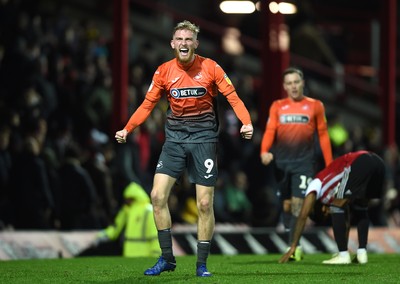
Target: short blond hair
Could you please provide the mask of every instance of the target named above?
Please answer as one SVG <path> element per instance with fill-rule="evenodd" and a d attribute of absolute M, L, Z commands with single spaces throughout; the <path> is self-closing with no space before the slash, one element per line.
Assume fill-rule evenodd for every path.
<path fill-rule="evenodd" d="M 176 25 L 173 31 L 172 37 L 173 36 L 174 36 L 176 31 L 179 30 L 187 30 L 192 31 L 195 38 L 197 38 L 197 36 L 200 31 L 200 30 L 199 26 L 196 25 L 190 22 L 191 21 L 184 20 Z"/>

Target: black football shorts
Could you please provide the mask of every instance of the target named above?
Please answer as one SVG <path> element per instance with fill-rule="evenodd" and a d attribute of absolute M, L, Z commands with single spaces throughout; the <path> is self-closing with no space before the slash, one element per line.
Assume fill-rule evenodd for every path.
<path fill-rule="evenodd" d="M 303 162 L 294 162 L 276 163 L 275 173 L 276 181 L 277 179 L 280 195 L 282 200 L 289 199 L 292 197 L 304 198 L 305 192 L 309 183 L 312 179 L 315 173 L 314 167 L 314 163 L 311 161 L 307 161 Z"/>
<path fill-rule="evenodd" d="M 383 191 L 383 186 L 385 174 L 385 165 L 383 161 L 379 156 L 374 153 L 368 153 L 360 156 L 353 162 L 351 166 L 351 170 L 349 176 L 345 189 L 343 198 L 358 199 L 368 199 L 381 198 Z M 349 196 L 345 196 L 348 191 Z"/>
<path fill-rule="evenodd" d="M 218 177 L 217 160 L 217 143 L 212 142 L 210 143 L 181 143 L 166 141 L 163 146 L 156 168 L 155 173 L 162 173 L 170 176 L 179 179 L 185 169 L 187 169 L 188 177 L 190 182 L 196 184 L 207 186 L 215 186 Z"/>

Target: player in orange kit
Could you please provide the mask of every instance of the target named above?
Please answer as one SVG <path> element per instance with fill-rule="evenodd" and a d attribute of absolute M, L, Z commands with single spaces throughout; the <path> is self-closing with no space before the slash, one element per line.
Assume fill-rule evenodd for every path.
<path fill-rule="evenodd" d="M 292 242 L 292 232 L 302 205 L 306 188 L 308 184 L 312 179 L 316 171 L 315 166 L 315 133 L 317 133 L 320 145 L 324 158 L 326 167 L 332 160 L 332 153 L 325 115 L 325 110 L 321 101 L 308 97 L 304 95 L 304 80 L 302 71 L 296 68 L 288 68 L 283 73 L 283 89 L 289 94 L 287 98 L 274 101 L 270 108 L 268 121 L 266 126 L 261 145 L 261 162 L 265 165 L 269 165 L 274 159 L 276 177 L 279 184 L 279 192 L 280 196 L 283 201 L 283 222 L 286 230 L 289 236 L 288 243 Z M 291 259 L 299 261 L 303 258 L 303 253 L 300 245 Z"/>
<path fill-rule="evenodd" d="M 124 129 L 117 131 L 115 137 L 119 143 L 125 143 L 128 134 L 145 121 L 161 97 L 166 94 L 169 104 L 165 129 L 166 140 L 161 152 L 155 172 L 151 197 L 161 250 L 162 254 L 155 265 L 144 272 L 145 275 L 154 276 L 166 271 L 174 271 L 176 267 L 175 259 L 172 248 L 171 226 L 172 222 L 167 202 L 172 187 L 186 167 L 190 182 L 196 184 L 196 191 L 197 207 L 199 212 L 196 275 L 202 277 L 212 276 L 207 269 L 206 264 L 210 249 L 215 223 L 213 204 L 214 189 L 217 179 L 217 149 L 219 126 L 216 103 L 217 96 L 220 92 L 228 101 L 239 119 L 243 125 L 240 130 L 241 136 L 245 139 L 252 139 L 253 129 L 249 113 L 244 104 L 237 94 L 234 87 L 222 68 L 213 60 L 194 54 L 198 46 L 197 34 L 200 28 L 188 21 L 183 21 L 175 26 L 170 44 L 175 53 L 175 58 L 159 66 L 154 75 L 152 82 L 142 103 L 130 118 Z"/>

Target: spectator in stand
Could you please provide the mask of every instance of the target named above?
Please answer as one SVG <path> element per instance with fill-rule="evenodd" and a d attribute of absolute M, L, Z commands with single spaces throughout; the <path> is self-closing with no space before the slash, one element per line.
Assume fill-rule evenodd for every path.
<path fill-rule="evenodd" d="M 67 230 L 90 229 L 99 229 L 103 227 L 100 216 L 104 216 L 105 214 L 101 213 L 103 209 L 99 207 L 99 201 L 94 184 L 87 170 L 82 167 L 80 159 L 81 157 L 81 149 L 76 143 L 71 143 L 66 147 L 64 160 L 59 170 L 60 184 L 60 214 L 59 218 L 61 225 L 60 230 Z"/>
<path fill-rule="evenodd" d="M 90 129 L 95 129 L 103 133 L 109 133 L 110 129 L 109 129 L 111 117 L 112 107 L 112 97 L 111 82 L 112 84 L 111 75 L 107 72 L 102 72 L 98 71 L 95 79 L 90 89 L 85 94 L 82 99 L 82 110 L 84 119 L 81 120 L 81 123 L 85 123 L 87 128 L 87 132 L 90 132 Z"/>
<path fill-rule="evenodd" d="M 83 163 L 83 167 L 87 170 L 92 180 L 95 187 L 99 202 L 99 207 L 103 209 L 101 212 L 106 214 L 101 219 L 103 224 L 109 224 L 117 211 L 117 200 L 114 195 L 113 183 L 111 170 L 107 164 L 106 158 L 104 154 L 104 150 L 107 146 L 102 144 L 99 142 L 93 142 L 89 150 L 87 160 Z"/>
<path fill-rule="evenodd" d="M 11 153 L 9 148 L 11 135 L 11 129 L 10 125 L 6 121 L 6 120 L 2 115 L 2 121 L 0 127 L 0 217 L 0 230 L 4 227 L 10 224 L 11 220 L 11 216 L 10 209 L 11 205 L 10 198 L 10 178 L 13 161 Z"/>
<path fill-rule="evenodd" d="M 252 205 L 248 198 L 247 193 L 248 186 L 247 175 L 242 170 L 236 170 L 231 173 L 231 177 L 224 190 L 226 198 L 226 209 L 229 215 L 231 215 L 234 222 L 250 223 L 252 215 Z"/>
<path fill-rule="evenodd" d="M 233 220 L 232 216 L 228 213 L 227 208 L 227 202 L 226 198 L 225 189 L 226 185 L 229 180 L 229 175 L 224 171 L 220 171 L 219 175 L 215 189 L 214 198 L 214 210 L 216 222 L 218 223 L 233 222 Z"/>
<path fill-rule="evenodd" d="M 315 16 L 317 15 L 314 10 L 312 5 L 312 1 L 307 0 L 303 0 L 298 3 L 299 11 L 293 15 L 289 16 L 287 20 L 290 32 L 290 50 L 293 54 L 301 56 L 312 61 L 330 67 L 334 73 L 332 80 L 332 87 L 338 96 L 343 96 L 345 91 L 344 76 L 344 68 L 339 59 L 339 52 L 333 48 L 334 44 L 330 43 L 324 35 L 318 28 L 315 22 Z M 321 75 L 316 72 L 311 73 L 307 76 L 314 77 L 318 77 Z M 343 46 L 343 41 L 340 41 L 340 46 Z"/>
<path fill-rule="evenodd" d="M 53 213 L 55 206 L 54 197 L 50 187 L 45 165 L 44 161 L 40 156 L 41 151 L 39 142 L 33 136 L 29 136 L 25 138 L 22 151 L 13 164 L 10 181 L 11 189 L 10 196 L 13 206 L 13 226 L 17 229 L 51 229 L 55 226 L 52 221 Z"/>
<path fill-rule="evenodd" d="M 12 164 L 12 158 L 9 149 L 11 130 L 10 126 L 6 123 L 2 123 L 0 126 L 0 199 L 2 200 L 8 193 L 10 173 Z"/>

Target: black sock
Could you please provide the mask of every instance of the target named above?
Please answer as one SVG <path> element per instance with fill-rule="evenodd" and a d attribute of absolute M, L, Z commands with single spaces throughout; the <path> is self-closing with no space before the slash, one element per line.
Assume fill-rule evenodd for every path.
<path fill-rule="evenodd" d="M 291 225 L 292 213 L 290 212 L 282 212 L 282 220 L 284 227 L 285 231 L 285 235 L 287 239 L 288 246 L 292 245 L 291 244 Z"/>
<path fill-rule="evenodd" d="M 160 245 L 161 251 L 162 251 L 162 255 L 167 262 L 175 262 L 175 258 L 173 254 L 172 245 L 172 240 L 171 229 L 166 229 L 164 230 L 159 230 L 158 233 L 158 237 Z"/>
<path fill-rule="evenodd" d="M 336 210 L 332 210 L 333 207 L 331 205 L 331 214 L 333 231 L 335 240 L 337 244 L 339 252 L 340 251 L 347 251 L 348 247 L 347 229 L 346 220 L 346 215 L 344 210 L 339 208 L 335 207 Z M 336 211 L 337 212 L 332 212 L 332 211 Z"/>
<path fill-rule="evenodd" d="M 212 241 L 209 240 L 205 241 L 198 241 L 197 246 L 197 262 L 196 264 L 198 268 L 201 264 L 206 264 L 207 260 L 208 257 L 210 252 L 211 242 Z"/>
<path fill-rule="evenodd" d="M 358 236 L 359 248 L 363 248 L 366 249 L 368 239 L 369 221 L 368 213 L 368 209 L 369 208 L 365 207 L 354 206 L 353 214 L 357 221 L 357 230 Z"/>

